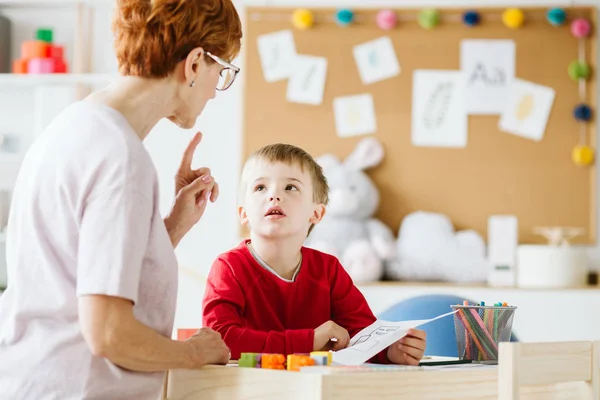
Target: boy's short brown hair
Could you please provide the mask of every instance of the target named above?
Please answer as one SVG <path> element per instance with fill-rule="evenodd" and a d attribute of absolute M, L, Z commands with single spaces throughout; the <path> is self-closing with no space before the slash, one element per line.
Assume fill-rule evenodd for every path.
<path fill-rule="evenodd" d="M 241 176 L 239 188 L 239 203 L 243 204 L 248 182 L 246 176 L 251 165 L 257 161 L 266 161 L 271 163 L 280 162 L 289 165 L 296 165 L 300 167 L 302 171 L 307 170 L 311 178 L 313 186 L 313 200 L 318 204 L 327 205 L 329 200 L 329 185 L 321 167 L 308 152 L 294 145 L 282 143 L 277 143 L 264 146 L 250 155 L 245 164 Z M 308 233 L 312 230 L 313 226 L 311 226 Z"/>

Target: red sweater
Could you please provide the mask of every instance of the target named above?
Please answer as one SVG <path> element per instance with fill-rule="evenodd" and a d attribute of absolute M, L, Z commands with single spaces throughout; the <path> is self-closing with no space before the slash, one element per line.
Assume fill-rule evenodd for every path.
<path fill-rule="evenodd" d="M 219 332 L 230 349 L 232 359 L 239 359 L 242 352 L 274 353 L 285 354 L 313 352 L 314 329 L 330 320 L 345 328 L 351 337 L 376 320 L 362 293 L 355 287 L 349 275 L 335 257 L 309 248 L 302 247 L 302 263 L 294 282 L 287 282 L 261 266 L 253 257 L 246 245 L 247 241 L 243 241 L 239 246 L 219 256 L 212 266 L 208 278 L 203 304 L 203 324 Z M 381 363 L 389 363 L 385 350 L 369 361 Z"/>

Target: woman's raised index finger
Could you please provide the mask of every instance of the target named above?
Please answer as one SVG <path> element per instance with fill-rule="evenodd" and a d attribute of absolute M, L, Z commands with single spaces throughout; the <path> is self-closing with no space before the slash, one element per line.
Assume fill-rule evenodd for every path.
<path fill-rule="evenodd" d="M 197 132 L 192 139 L 184 152 L 180 167 L 180 170 L 187 170 L 191 169 L 191 165 L 195 151 L 202 138 L 202 132 Z"/>

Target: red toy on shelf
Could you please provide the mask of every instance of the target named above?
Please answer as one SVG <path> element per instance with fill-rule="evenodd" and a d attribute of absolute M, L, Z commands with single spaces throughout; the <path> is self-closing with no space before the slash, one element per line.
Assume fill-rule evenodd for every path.
<path fill-rule="evenodd" d="M 36 39 L 23 42 L 21 46 L 21 57 L 13 62 L 13 73 L 22 74 L 40 74 L 67 73 L 67 64 L 64 58 L 64 47 L 53 43 L 53 31 L 50 29 L 38 29 L 36 32 Z"/>

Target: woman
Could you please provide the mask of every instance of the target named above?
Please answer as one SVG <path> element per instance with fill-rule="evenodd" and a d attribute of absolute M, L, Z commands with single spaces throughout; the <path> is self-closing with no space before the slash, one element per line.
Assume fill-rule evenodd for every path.
<path fill-rule="evenodd" d="M 210 363 L 228 363 L 229 351 L 216 332 L 204 328 L 186 342 L 170 340 L 174 320 L 177 286 L 177 266 L 174 247 L 202 216 L 208 201 L 216 201 L 219 189 L 208 169 L 191 170 L 192 155 L 202 136 L 196 135 L 186 150 L 176 178 L 176 198 L 171 212 L 164 220 L 159 214 L 157 174 L 142 141 L 159 120 L 166 118 L 184 128 L 192 128 L 208 100 L 231 85 L 239 69 L 228 62 L 238 54 L 242 35 L 240 19 L 231 0 L 118 0 L 113 24 L 116 40 L 116 54 L 123 79 L 62 111 L 27 153 L 17 180 L 9 219 L 7 249 L 9 287 L 0 299 L 0 399 L 157 399 L 166 369 L 197 368 Z"/>

